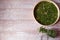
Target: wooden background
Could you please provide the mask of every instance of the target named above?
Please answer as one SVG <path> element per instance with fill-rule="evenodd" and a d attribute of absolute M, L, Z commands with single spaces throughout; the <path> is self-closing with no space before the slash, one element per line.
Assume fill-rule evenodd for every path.
<path fill-rule="evenodd" d="M 36 21 L 34 18 L 33 13 L 34 6 L 41 0 L 0 0 L 0 40 L 41 40 L 41 34 L 38 33 L 38 29 L 41 25 L 37 22 Z M 44 35 L 43 40 L 60 40 L 60 37 L 55 38 L 51 38 L 46 35 Z M 60 28 L 60 22 L 57 23 L 57 24 L 51 27 L 47 27 L 50 28 L 58 28 L 56 29 Z"/>

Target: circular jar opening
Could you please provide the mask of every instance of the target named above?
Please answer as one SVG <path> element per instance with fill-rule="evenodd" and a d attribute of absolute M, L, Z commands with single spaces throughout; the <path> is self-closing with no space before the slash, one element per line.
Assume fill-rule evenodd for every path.
<path fill-rule="evenodd" d="M 59 17 L 59 8 L 58 7 L 54 2 L 50 1 L 40 1 L 40 3 L 39 1 L 35 7 L 34 8 L 34 12 L 33 10 L 34 14 L 34 17 L 38 23 L 39 23 L 43 25 L 52 25 L 56 23 L 58 21 Z"/>

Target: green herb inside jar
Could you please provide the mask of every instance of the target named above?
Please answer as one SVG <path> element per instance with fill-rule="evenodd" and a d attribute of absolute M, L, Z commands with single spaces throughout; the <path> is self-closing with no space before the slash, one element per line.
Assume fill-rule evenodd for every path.
<path fill-rule="evenodd" d="M 36 20 L 40 23 L 44 25 L 49 25 L 54 23 L 57 19 L 58 15 L 58 11 L 55 5 L 52 3 L 46 1 L 42 1 L 36 5 L 34 9 L 34 16 Z"/>

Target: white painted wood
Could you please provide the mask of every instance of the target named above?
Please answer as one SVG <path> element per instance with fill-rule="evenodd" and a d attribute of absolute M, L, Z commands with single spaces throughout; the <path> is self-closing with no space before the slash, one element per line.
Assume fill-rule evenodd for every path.
<path fill-rule="evenodd" d="M 34 19 L 33 12 L 33 10 L 34 6 L 41 0 L 0 0 L 0 40 L 41 40 L 41 34 L 38 33 L 38 30 L 41 25 Z M 54 26 L 55 28 L 57 25 L 60 26 L 60 23 Z M 52 27 L 51 26 L 51 28 L 52 28 Z M 22 33 L 21 34 L 21 32 L 22 32 Z M 45 38 L 45 37 L 44 36 L 44 38 Z M 51 39 L 51 38 L 50 37 L 50 39 Z"/>

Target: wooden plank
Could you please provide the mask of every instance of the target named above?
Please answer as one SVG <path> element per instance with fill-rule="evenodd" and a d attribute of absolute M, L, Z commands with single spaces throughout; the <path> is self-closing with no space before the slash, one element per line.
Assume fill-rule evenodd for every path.
<path fill-rule="evenodd" d="M 41 40 L 41 35 L 38 34 L 39 29 L 37 29 L 41 26 L 43 26 L 39 24 L 34 18 L 33 14 L 33 10 L 34 6 L 41 0 L 0 0 L 0 40 Z M 23 34 L 25 33 L 21 34 L 20 32 L 24 32 L 29 34 Z M 60 23 L 54 26 L 55 28 L 57 25 L 60 26 Z M 45 37 L 43 38 L 47 40 L 47 38 Z M 50 40 L 55 40 L 51 38 L 50 38 Z M 59 39 L 58 37 L 57 40 Z M 53 26 L 52 25 L 52 27 L 53 27 Z M 27 35 L 29 36 L 26 36 Z M 22 38 L 21 39 L 21 37 L 22 37 Z M 25 37 L 25 38 L 24 39 L 24 37 Z"/>

